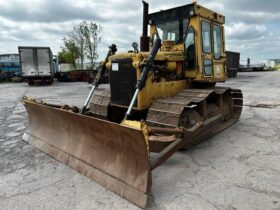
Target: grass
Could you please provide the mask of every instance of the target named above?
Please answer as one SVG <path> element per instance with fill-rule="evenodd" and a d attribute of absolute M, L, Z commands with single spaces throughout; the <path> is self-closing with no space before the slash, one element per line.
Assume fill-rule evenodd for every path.
<path fill-rule="evenodd" d="M 280 70 L 280 65 L 278 65 L 272 68 L 270 69 L 273 71 Z"/>

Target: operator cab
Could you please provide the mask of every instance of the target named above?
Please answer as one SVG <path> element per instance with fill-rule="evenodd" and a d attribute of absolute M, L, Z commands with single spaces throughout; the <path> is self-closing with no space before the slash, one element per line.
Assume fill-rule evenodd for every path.
<path fill-rule="evenodd" d="M 219 80 L 224 81 L 225 79 L 225 57 L 223 29 L 224 17 L 221 15 L 194 3 L 187 5 L 154 13 L 149 15 L 149 24 L 151 25 L 150 34 L 152 38 L 152 45 L 154 38 L 159 37 L 162 41 L 163 45 L 161 49 L 162 52 L 168 51 L 172 52 L 183 51 L 184 59 L 184 68 L 187 77 L 194 77 L 198 80 L 215 80 L 215 82 Z M 170 47 L 166 47 L 167 44 Z M 195 74 L 191 72 L 196 72 Z"/>

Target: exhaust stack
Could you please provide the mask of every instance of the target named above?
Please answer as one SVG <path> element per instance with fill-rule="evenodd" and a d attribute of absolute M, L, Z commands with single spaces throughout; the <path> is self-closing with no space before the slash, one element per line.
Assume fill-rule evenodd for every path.
<path fill-rule="evenodd" d="M 149 43 L 148 30 L 149 18 L 148 14 L 149 16 L 149 4 L 147 2 L 143 1 L 142 0 L 143 6 L 143 28 L 142 35 L 140 39 L 140 51 L 147 52 L 149 51 Z"/>

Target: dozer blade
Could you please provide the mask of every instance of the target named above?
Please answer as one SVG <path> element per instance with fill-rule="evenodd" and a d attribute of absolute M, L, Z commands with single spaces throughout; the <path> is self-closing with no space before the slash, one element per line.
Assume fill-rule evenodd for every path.
<path fill-rule="evenodd" d="M 149 151 L 144 132 L 140 129 L 132 128 L 90 117 L 62 109 L 49 106 L 30 100 L 23 99 L 22 102 L 27 110 L 29 118 L 29 127 L 23 138 L 35 147 L 65 164 L 93 180 L 131 202 L 143 208 L 146 208 L 148 194 L 151 187 L 151 173 Z"/>

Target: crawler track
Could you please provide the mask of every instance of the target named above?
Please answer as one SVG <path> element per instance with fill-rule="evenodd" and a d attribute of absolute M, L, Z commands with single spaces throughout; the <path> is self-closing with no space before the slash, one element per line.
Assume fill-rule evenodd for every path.
<path fill-rule="evenodd" d="M 180 92 L 173 97 L 165 99 L 156 100 L 149 109 L 146 121 L 149 126 L 172 128 L 180 127 L 187 128 L 193 127 L 196 123 L 201 122 L 205 124 L 201 133 L 188 141 L 184 147 L 186 149 L 203 141 L 235 123 L 239 118 L 242 112 L 243 98 L 241 90 L 224 87 L 214 87 L 216 88 L 204 89 L 187 89 Z M 165 135 L 157 134 L 155 135 L 151 135 L 149 140 L 151 151 L 156 152 L 160 152 L 172 142 L 175 141 L 178 136 L 174 135 Z M 182 136 L 178 138 L 186 138 L 186 136 Z"/>
<path fill-rule="evenodd" d="M 107 119 L 108 113 L 108 107 L 110 103 L 110 101 L 111 95 L 109 86 L 104 85 L 104 86 L 101 87 L 101 86 L 95 91 L 94 96 L 90 104 L 90 109 L 91 113 L 95 116 L 102 119 Z"/>
<path fill-rule="evenodd" d="M 232 118 L 238 120 L 240 116 L 242 109 L 243 101 L 242 92 L 237 89 L 232 89 L 225 87 L 217 87 L 209 89 L 187 89 L 180 92 L 173 97 L 165 99 L 156 100 L 149 109 L 148 114 L 146 121 L 149 125 L 164 127 L 175 127 L 182 126 L 186 125 L 183 118 L 184 112 L 188 112 L 189 123 L 190 125 L 194 124 L 194 120 L 205 120 L 210 117 L 217 114 L 221 114 L 225 117 L 229 117 L 228 114 Z M 193 116 L 194 114 L 192 112 L 193 111 L 197 112 L 192 120 L 191 112 Z"/>

